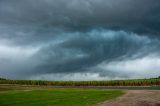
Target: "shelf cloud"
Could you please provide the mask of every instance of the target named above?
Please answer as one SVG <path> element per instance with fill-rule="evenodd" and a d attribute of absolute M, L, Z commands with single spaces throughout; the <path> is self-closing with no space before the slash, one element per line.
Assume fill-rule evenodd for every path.
<path fill-rule="evenodd" d="M 117 79 L 144 78 L 156 77 L 160 75 L 160 70 L 158 70 L 160 66 L 160 12 L 160 1 L 156 0 L 120 0 L 116 1 L 110 0 L 72 0 L 68 1 L 64 0 L 39 0 L 38 2 L 35 0 L 0 0 L 0 77 L 5 77 L 11 79 L 34 79 L 57 80 L 94 80 Z"/>

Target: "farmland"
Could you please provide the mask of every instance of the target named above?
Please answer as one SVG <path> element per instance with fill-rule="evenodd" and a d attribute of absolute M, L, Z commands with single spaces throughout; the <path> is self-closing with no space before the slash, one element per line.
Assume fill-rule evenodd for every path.
<path fill-rule="evenodd" d="M 115 104 L 113 103 L 122 104 L 129 104 L 136 103 L 136 104 L 132 106 L 139 106 L 138 103 L 141 106 L 146 106 L 146 104 L 142 105 L 141 103 L 144 99 L 148 97 L 147 102 L 147 104 L 154 104 L 158 103 L 159 99 L 160 79 L 156 78 L 158 79 L 148 79 L 126 80 L 121 80 L 99 81 L 53 81 L 31 80 L 0 80 L 0 106 L 45 106 L 86 106 L 95 105 L 118 97 L 121 98 L 115 101 L 107 103 L 105 104 Z M 155 98 L 156 101 L 152 101 L 152 98 Z M 129 102 L 123 102 L 124 100 Z M 107 106 L 111 106 L 109 105 L 104 105 Z M 115 89 L 116 87 L 116 90 L 112 90 Z M 124 96 L 122 95 L 125 94 Z M 130 97 L 131 99 L 128 98 Z M 138 98 L 140 99 L 135 99 Z"/>
<path fill-rule="evenodd" d="M 160 79 L 138 79 L 136 80 L 118 80 L 102 81 L 50 81 L 34 80 L 0 80 L 0 84 L 13 84 L 28 85 L 37 85 L 52 86 L 160 86 Z"/>

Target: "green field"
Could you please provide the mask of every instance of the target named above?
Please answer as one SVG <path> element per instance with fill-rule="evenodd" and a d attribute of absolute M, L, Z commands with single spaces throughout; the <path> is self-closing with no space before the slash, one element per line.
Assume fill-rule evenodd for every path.
<path fill-rule="evenodd" d="M 34 80 L 0 80 L 0 84 L 12 84 L 27 85 L 37 85 L 52 86 L 160 86 L 160 79 L 136 79 L 134 80 L 116 80 L 100 81 L 50 81 Z"/>
<path fill-rule="evenodd" d="M 0 91 L 0 106 L 85 106 L 90 105 L 88 106 L 95 104 L 100 103 L 107 100 L 117 97 L 123 94 L 123 92 L 119 91 L 104 90 L 100 90 L 86 89 L 88 90 L 80 89 L 55 89 L 51 90 L 18 90 L 4 91 Z"/>

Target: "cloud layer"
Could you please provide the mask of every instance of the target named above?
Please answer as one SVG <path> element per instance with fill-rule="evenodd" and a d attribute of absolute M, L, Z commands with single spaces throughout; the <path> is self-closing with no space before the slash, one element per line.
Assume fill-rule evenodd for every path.
<path fill-rule="evenodd" d="M 160 74 L 159 68 L 160 64 L 159 58 L 160 46 L 160 12 L 159 14 L 160 6 L 160 2 L 156 0 L 121 0 L 117 1 L 109 0 L 72 0 L 68 1 L 64 0 L 38 0 L 38 4 L 36 0 L 15 0 L 14 2 L 10 0 L 1 0 L 0 3 L 0 76 L 16 79 L 26 79 L 69 80 L 75 80 L 114 79 L 155 77 Z M 155 70 L 154 72 L 150 70 Z"/>

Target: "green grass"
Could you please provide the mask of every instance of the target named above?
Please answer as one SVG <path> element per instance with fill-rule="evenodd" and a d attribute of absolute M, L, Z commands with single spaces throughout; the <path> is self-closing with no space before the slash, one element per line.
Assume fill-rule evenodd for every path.
<path fill-rule="evenodd" d="M 57 89 L 53 90 L 43 90 L 25 91 L 1 91 L 0 94 L 0 106 L 84 106 L 96 104 L 102 102 L 119 96 L 123 94 L 125 94 L 121 91 L 97 90 L 93 90 L 89 89 L 85 90 L 81 89 Z"/>

